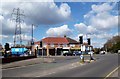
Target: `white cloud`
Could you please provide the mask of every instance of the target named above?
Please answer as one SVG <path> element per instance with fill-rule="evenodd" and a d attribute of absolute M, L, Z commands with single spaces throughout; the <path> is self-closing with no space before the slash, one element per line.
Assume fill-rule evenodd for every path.
<path fill-rule="evenodd" d="M 59 8 L 54 2 L 21 2 L 18 0 L 17 1 L 19 2 L 3 2 L 2 4 L 2 8 L 0 13 L 2 13 L 5 17 L 9 18 L 8 17 L 10 18 L 10 14 L 11 14 L 14 8 L 18 8 L 18 7 L 22 10 L 24 10 L 25 18 L 25 22 L 28 24 L 32 23 L 36 25 L 41 24 L 51 24 L 60 23 L 66 21 L 70 19 L 71 11 L 71 10 L 68 4 L 66 3 L 62 3 Z"/>
<path fill-rule="evenodd" d="M 5 35 L 0 35 L 0 39 L 9 38 L 9 36 Z"/>
<path fill-rule="evenodd" d="M 107 40 L 111 38 L 111 37 L 115 35 L 113 31 L 114 30 L 118 28 L 118 17 L 117 13 L 115 16 L 115 14 L 113 15 L 112 13 L 116 4 L 117 3 L 104 3 L 100 4 L 95 4 L 91 6 L 91 8 L 92 10 L 88 12 L 88 13 L 84 15 L 84 23 L 74 24 L 76 25 L 74 25 L 76 29 L 77 29 L 79 33 L 77 37 L 76 37 L 78 40 L 78 36 L 82 34 L 83 34 L 84 39 L 85 41 L 88 36 L 92 39 L 95 39 L 91 41 L 93 41 L 92 44 L 93 45 L 96 47 L 99 46 L 97 47 L 101 47 L 105 42 L 105 40 Z M 87 36 L 85 35 L 88 34 Z"/>
<path fill-rule="evenodd" d="M 95 34 L 91 35 L 91 38 L 102 39 L 107 39 L 105 40 L 112 38 L 113 34 L 112 33 L 108 33 L 110 34 L 103 32 L 105 33 Z"/>
<path fill-rule="evenodd" d="M 83 33 L 83 34 L 87 32 L 86 29 L 87 29 L 87 25 L 83 24 L 85 23 L 79 23 L 81 24 L 76 24 L 74 25 L 76 29 L 77 29 L 79 33 Z"/>
<path fill-rule="evenodd" d="M 92 34 L 97 33 L 97 29 L 91 26 L 88 26 L 87 28 L 87 32 Z"/>
<path fill-rule="evenodd" d="M 5 35 L 14 35 L 15 33 L 15 31 L 16 23 L 10 20 L 11 19 L 4 20 L 6 19 L 2 20 L 2 34 Z M 31 25 L 27 25 L 26 23 L 21 23 L 21 33 L 25 34 L 23 33 L 29 33 L 30 32 L 32 28 L 31 29 Z"/>
<path fill-rule="evenodd" d="M 60 13 L 61 13 L 63 17 L 70 17 L 71 11 L 71 9 L 68 4 L 64 3 L 65 4 L 61 4 L 60 7 Z"/>
<path fill-rule="evenodd" d="M 116 28 L 118 24 L 118 16 L 116 15 L 112 15 L 111 13 L 115 5 L 116 4 L 104 3 L 103 4 L 97 5 L 93 5 L 91 6 L 92 10 L 86 14 L 85 13 L 84 17 L 87 22 L 85 23 L 87 23 L 94 28 L 96 28 L 98 30 L 102 30 L 107 31 L 111 29 Z"/>
<path fill-rule="evenodd" d="M 76 30 L 78 30 L 79 33 L 86 34 L 91 33 L 92 34 L 97 32 L 96 28 L 95 28 L 91 26 L 87 26 L 87 25 L 83 23 L 81 23 L 73 25 L 75 26 Z"/>
<path fill-rule="evenodd" d="M 90 19 L 90 24 L 95 28 L 99 30 L 105 30 L 105 31 L 109 29 L 111 29 L 117 27 L 118 23 L 118 16 L 114 16 L 106 12 L 104 13 L 99 13 L 95 16 Z M 113 21 L 114 21 L 114 22 L 113 23 Z"/>
<path fill-rule="evenodd" d="M 68 25 L 63 25 L 63 26 L 51 28 L 48 29 L 46 33 L 48 36 L 64 36 L 65 35 L 70 36 L 72 34 L 72 30 L 68 28 Z"/>
<path fill-rule="evenodd" d="M 21 27 L 22 39 L 24 41 L 29 41 L 31 38 L 32 37 L 27 35 L 30 35 L 32 29 L 31 26 L 33 23 L 36 26 L 42 24 L 48 25 L 51 24 L 61 23 L 69 20 L 71 16 L 71 9 L 67 3 L 62 3 L 60 4 L 62 5 L 58 6 L 52 1 L 54 0 L 48 1 L 46 0 L 42 2 L 38 2 L 37 0 L 37 2 L 33 0 L 25 2 L 20 0 L 13 0 L 12 2 L 8 1 L 4 1 L 0 4 L 2 4 L 2 7 L 0 7 L 0 23 L 3 25 L 1 26 L 0 27 L 2 30 L 2 35 L 0 37 L 1 38 L 4 40 L 5 37 L 6 39 L 6 36 L 10 36 L 11 38 L 9 39 L 13 39 L 12 38 L 11 36 L 15 34 L 15 22 L 10 20 L 12 19 L 12 17 L 11 15 L 13 11 L 14 8 L 20 8 L 20 10 L 21 14 L 24 10 L 24 13 L 22 13 L 26 16 L 25 17 L 21 17 L 21 19 L 24 19 L 24 23 L 21 23 Z M 14 19 L 16 17 L 14 16 L 13 16 Z M 35 2 L 32 2 L 33 1 Z M 34 28 L 35 30 L 35 27 Z"/>
<path fill-rule="evenodd" d="M 21 37 L 22 41 L 31 41 L 32 37 L 33 36 L 29 36 L 26 34 L 21 34 Z M 21 40 L 20 39 L 19 35 L 16 35 L 16 42 L 17 41 Z M 33 40 L 36 40 L 34 37 Z M 14 38 L 15 36 L 13 36 L 13 40 Z"/>
<path fill-rule="evenodd" d="M 104 44 L 106 41 L 102 42 L 97 42 L 100 40 L 95 40 L 97 41 L 93 41 L 92 45 L 96 48 L 102 48 Z"/>
<path fill-rule="evenodd" d="M 71 9 L 67 3 L 61 3 L 60 7 L 57 6 L 53 1 L 54 0 L 52 0 L 49 2 L 46 1 L 46 2 L 42 1 L 44 2 L 26 2 L 19 0 L 13 0 L 12 2 L 8 2 L 4 1 L 2 3 L 2 7 L 0 7 L 0 21 L 2 25 L 2 26 L 0 26 L 1 27 L 2 27 L 2 34 L 5 35 L 14 35 L 15 31 L 15 22 L 11 22 L 12 17 L 11 16 L 12 12 L 14 8 L 20 8 L 22 13 L 22 10 L 24 10 L 24 12 L 25 18 L 21 17 L 21 19 L 24 19 L 24 23 L 21 23 L 21 28 L 22 34 L 23 34 L 27 33 L 31 31 L 31 24 L 33 24 L 37 26 L 37 25 L 42 24 L 52 24 L 61 23 L 69 20 L 71 15 Z"/>
<path fill-rule="evenodd" d="M 104 4 L 96 5 L 92 5 L 91 7 L 93 11 L 98 13 L 101 12 L 108 11 L 112 10 L 113 6 L 111 6 L 107 3 L 102 3 Z"/>
<path fill-rule="evenodd" d="M 1 2 L 19 2 L 17 1 L 22 2 L 53 2 L 55 0 L 8 0 L 10 1 L 6 0 L 2 0 Z"/>
<path fill-rule="evenodd" d="M 112 38 L 113 34 L 102 33 L 100 34 L 79 34 L 75 37 L 72 37 L 76 39 L 75 40 L 79 41 L 79 36 L 83 36 L 83 42 L 87 42 L 87 38 L 91 38 L 91 45 L 93 45 L 93 47 L 102 47 L 106 41 L 108 39 Z"/>

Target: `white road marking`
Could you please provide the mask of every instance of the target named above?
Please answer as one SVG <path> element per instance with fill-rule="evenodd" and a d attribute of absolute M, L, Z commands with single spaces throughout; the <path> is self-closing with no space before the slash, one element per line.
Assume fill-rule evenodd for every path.
<path fill-rule="evenodd" d="M 108 77 L 109 77 L 116 71 L 120 68 L 120 66 L 116 68 L 111 72 L 103 79 L 106 79 Z"/>

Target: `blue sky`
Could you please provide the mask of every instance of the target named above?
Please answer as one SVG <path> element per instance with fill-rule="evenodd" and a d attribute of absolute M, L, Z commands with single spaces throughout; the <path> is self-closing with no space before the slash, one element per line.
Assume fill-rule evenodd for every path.
<path fill-rule="evenodd" d="M 24 23 L 20 24 L 22 25 L 22 38 L 24 41 L 24 43 L 27 43 L 31 38 L 31 25 L 33 24 L 35 25 L 34 30 L 34 40 L 36 41 L 40 40 L 45 37 L 52 36 L 59 36 L 63 37 L 65 35 L 74 39 L 77 40 L 80 35 L 83 35 L 84 39 L 84 42 L 86 42 L 87 37 L 90 37 L 92 41 L 92 45 L 95 47 L 102 47 L 103 44 L 109 39 L 113 36 L 117 35 L 118 31 L 118 15 L 117 11 L 118 11 L 117 7 L 118 3 L 112 2 L 68 2 L 47 2 L 43 3 L 37 2 L 22 2 L 21 4 L 19 0 L 18 0 L 15 5 L 15 2 L 4 2 L 3 1 L 2 6 L 0 9 L 0 19 L 2 23 L 2 35 L 0 35 L 0 38 L 2 38 L 2 45 L 3 45 L 7 42 L 8 42 L 12 45 L 13 44 L 13 40 L 15 23 L 10 21 L 11 15 L 13 8 L 20 7 L 20 9 L 24 10 L 24 13 L 26 17 L 24 19 Z M 22 6 L 25 5 L 27 6 Z"/>

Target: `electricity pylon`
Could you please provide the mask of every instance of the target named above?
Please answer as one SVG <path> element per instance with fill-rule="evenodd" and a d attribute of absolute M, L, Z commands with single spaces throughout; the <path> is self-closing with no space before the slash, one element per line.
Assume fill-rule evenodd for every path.
<path fill-rule="evenodd" d="M 16 46 L 16 41 L 18 41 L 19 42 L 20 41 L 20 47 L 22 45 L 22 37 L 21 37 L 21 23 L 25 21 L 21 19 L 21 17 L 26 15 L 23 15 L 24 12 L 23 11 L 21 11 L 21 9 L 18 8 L 16 9 L 16 8 L 13 9 L 12 17 L 13 17 L 12 20 L 14 20 L 16 22 L 16 26 L 15 26 L 14 46 Z M 13 16 L 14 16 L 14 17 Z"/>

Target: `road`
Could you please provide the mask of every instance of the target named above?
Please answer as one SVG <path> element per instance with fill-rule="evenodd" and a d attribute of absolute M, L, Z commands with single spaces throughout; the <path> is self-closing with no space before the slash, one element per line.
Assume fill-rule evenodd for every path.
<path fill-rule="evenodd" d="M 31 65 L 23 67 L 14 68 L 8 69 L 3 69 L 2 72 L 2 76 L 5 77 L 34 77 L 45 74 L 50 73 L 46 70 L 50 69 L 54 69 L 65 65 L 79 61 L 79 57 L 50 57 L 56 60 L 55 61 L 51 63 L 43 63 Z"/>
<path fill-rule="evenodd" d="M 117 67 L 118 67 L 118 55 L 114 55 L 116 54 L 112 55 L 108 55 L 98 56 L 100 59 L 98 61 L 88 64 L 84 66 L 79 67 L 69 70 L 64 71 L 57 73 L 49 75 L 46 76 L 49 77 L 105 77 L 113 70 Z"/>
<path fill-rule="evenodd" d="M 42 77 L 40 76 L 45 77 L 104 77 L 108 74 L 114 69 L 117 67 L 118 67 L 118 56 L 114 54 L 109 54 L 107 55 L 98 55 L 94 57 L 97 59 L 95 62 L 84 64 L 86 65 L 80 66 L 82 65 L 78 66 L 77 66 L 73 68 L 68 69 L 67 65 L 72 63 L 77 62 L 79 61 L 79 57 L 75 57 L 59 58 L 54 58 L 55 60 L 55 62 L 51 63 L 44 63 L 32 65 L 24 67 L 9 69 L 2 70 L 2 73 L 3 77 Z M 86 56 L 85 59 L 89 59 L 89 56 Z M 54 73 L 49 73 L 53 71 L 54 69 Z M 59 67 L 62 68 L 58 70 Z M 46 70 L 50 70 L 51 71 L 46 71 Z"/>

